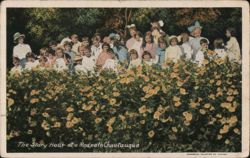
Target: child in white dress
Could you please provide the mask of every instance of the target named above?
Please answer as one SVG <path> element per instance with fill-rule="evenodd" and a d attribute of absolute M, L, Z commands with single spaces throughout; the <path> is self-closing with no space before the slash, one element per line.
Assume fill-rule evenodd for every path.
<path fill-rule="evenodd" d="M 198 65 L 198 66 L 202 66 L 203 62 L 205 59 L 205 54 L 208 50 L 208 46 L 209 42 L 208 39 L 204 38 L 203 37 L 200 41 L 200 48 L 197 53 L 195 59 L 195 63 L 199 64 Z"/>
<path fill-rule="evenodd" d="M 94 55 L 93 57 L 91 54 L 91 49 L 88 47 L 86 47 L 84 52 L 84 56 L 82 58 L 82 70 L 86 73 L 90 72 L 93 73 L 95 72 L 96 59 Z"/>
<path fill-rule="evenodd" d="M 35 62 L 35 55 L 32 53 L 30 52 L 26 54 L 26 61 L 27 61 L 25 65 L 25 69 L 27 70 L 31 70 L 37 66 L 38 66 L 39 62 Z"/>
<path fill-rule="evenodd" d="M 228 58 L 230 62 L 234 62 L 241 63 L 241 56 L 240 47 L 238 42 L 235 36 L 236 32 L 235 29 L 231 28 L 228 28 L 226 31 L 226 35 L 229 39 L 229 41 L 227 41 L 227 43 L 225 47 L 228 54 Z"/>
<path fill-rule="evenodd" d="M 137 51 L 134 49 L 133 49 L 129 51 L 130 60 L 128 69 L 132 69 L 131 68 L 140 66 L 142 62 L 138 55 Z"/>
<path fill-rule="evenodd" d="M 225 50 L 224 43 L 223 39 L 219 38 L 217 39 L 215 39 L 213 45 L 214 43 L 214 51 L 217 58 L 223 58 L 221 59 L 225 60 L 227 56 L 227 54 Z"/>
<path fill-rule="evenodd" d="M 165 56 L 165 61 L 170 61 L 177 62 L 177 60 L 179 60 L 182 54 L 181 48 L 180 48 L 177 44 L 178 41 L 177 36 L 170 36 L 169 38 L 170 42 L 169 40 L 170 46 L 166 49 Z"/>
<path fill-rule="evenodd" d="M 12 75 L 17 74 L 21 74 L 22 70 L 22 66 L 20 64 L 20 59 L 16 57 L 13 57 L 13 63 L 14 67 L 11 68 L 10 73 Z"/>

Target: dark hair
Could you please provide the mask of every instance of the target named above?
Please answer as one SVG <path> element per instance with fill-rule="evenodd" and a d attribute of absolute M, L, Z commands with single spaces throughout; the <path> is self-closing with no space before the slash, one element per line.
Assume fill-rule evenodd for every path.
<path fill-rule="evenodd" d="M 29 51 L 26 55 L 26 59 L 31 58 L 35 58 L 35 57 L 34 53 L 30 52 Z"/>
<path fill-rule="evenodd" d="M 49 46 L 56 45 L 57 45 L 57 42 L 53 40 L 54 41 L 51 41 L 49 42 Z"/>
<path fill-rule="evenodd" d="M 102 48 L 103 50 L 104 46 L 108 46 L 108 49 L 110 49 L 110 45 L 108 43 L 104 43 L 102 44 Z"/>
<path fill-rule="evenodd" d="M 165 39 L 161 36 L 162 37 L 158 38 L 158 44 L 160 47 L 160 43 L 163 43 L 167 45 L 167 43 Z"/>
<path fill-rule="evenodd" d="M 72 49 L 72 43 L 68 41 L 65 41 L 63 45 L 65 47 L 66 46 L 70 46 Z"/>
<path fill-rule="evenodd" d="M 143 60 L 145 55 L 149 55 L 150 57 L 151 58 L 152 58 L 152 54 L 151 56 L 150 52 L 146 51 L 144 51 L 142 55 L 142 58 Z"/>
<path fill-rule="evenodd" d="M 43 56 L 39 58 L 39 62 L 43 61 L 47 62 L 47 58 Z"/>
<path fill-rule="evenodd" d="M 71 40 L 73 36 L 76 36 L 78 39 L 78 35 L 76 34 L 72 34 L 70 37 Z"/>
<path fill-rule="evenodd" d="M 235 28 L 230 27 L 226 29 L 230 32 L 231 36 L 236 36 L 236 32 Z"/>
<path fill-rule="evenodd" d="M 13 63 L 15 61 L 20 62 L 20 59 L 17 57 L 13 57 Z"/>
<path fill-rule="evenodd" d="M 48 52 L 48 48 L 46 47 L 42 47 L 39 51 L 40 56 L 41 55 L 45 55 L 46 54 L 42 54 L 41 51 L 44 51 Z"/>
<path fill-rule="evenodd" d="M 83 38 L 82 36 L 82 41 L 88 41 L 89 43 L 89 37 L 85 36 Z"/>
<path fill-rule="evenodd" d="M 58 51 L 62 51 L 60 52 L 64 53 L 64 50 L 63 49 L 59 47 L 60 48 L 56 48 L 55 53 Z"/>
<path fill-rule="evenodd" d="M 223 49 L 224 47 L 224 42 L 222 38 L 218 38 L 214 40 L 213 44 L 215 49 Z"/>
<path fill-rule="evenodd" d="M 200 40 L 200 45 L 202 45 L 204 43 L 208 44 L 208 40 L 204 38 Z"/>
<path fill-rule="evenodd" d="M 145 41 L 146 37 L 148 37 L 149 36 L 152 44 L 154 41 L 153 42 L 153 37 L 150 33 L 149 35 L 149 30 L 145 35 L 144 37 L 142 46 L 143 48 L 146 47 L 146 39 Z"/>
<path fill-rule="evenodd" d="M 50 48 L 49 50 L 48 48 L 48 53 L 53 55 L 54 57 L 55 53 L 55 50 L 54 50 Z"/>

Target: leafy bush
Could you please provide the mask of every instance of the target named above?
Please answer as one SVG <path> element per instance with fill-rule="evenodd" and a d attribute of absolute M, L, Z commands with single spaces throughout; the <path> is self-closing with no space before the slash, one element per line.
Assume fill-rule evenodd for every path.
<path fill-rule="evenodd" d="M 211 61 L 206 60 L 204 68 L 187 61 L 180 61 L 176 63 L 167 63 L 161 68 L 156 66 L 150 67 L 144 66 L 129 70 L 122 70 L 118 75 L 109 71 L 103 71 L 99 75 L 89 76 L 82 74 L 70 75 L 66 72 L 58 72 L 51 70 L 42 70 L 24 71 L 21 75 L 7 76 L 7 127 L 8 151 L 30 151 L 47 152 L 51 149 L 37 150 L 29 148 L 22 149 L 17 147 L 17 143 L 21 141 L 28 143 L 36 142 L 41 143 L 72 143 L 87 142 L 95 143 L 108 141 L 112 143 L 139 143 L 141 148 L 133 149 L 103 149 L 91 148 L 84 150 L 80 148 L 63 148 L 58 151 L 111 152 L 121 151 L 146 152 L 194 152 L 198 151 L 205 152 L 220 152 L 224 151 L 235 152 L 241 151 L 241 65 L 222 61 L 218 59 Z"/>

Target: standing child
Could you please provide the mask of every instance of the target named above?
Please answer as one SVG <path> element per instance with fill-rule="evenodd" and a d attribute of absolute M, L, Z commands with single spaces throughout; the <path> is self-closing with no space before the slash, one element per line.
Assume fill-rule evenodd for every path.
<path fill-rule="evenodd" d="M 165 54 L 165 61 L 170 61 L 177 62 L 177 60 L 179 60 L 182 54 L 181 48 L 177 45 L 178 40 L 177 37 L 178 36 L 170 36 L 169 38 L 170 42 L 169 40 L 170 46 L 166 49 Z"/>
<path fill-rule="evenodd" d="M 22 70 L 22 66 L 20 64 L 20 59 L 16 57 L 13 57 L 13 63 L 14 67 L 11 68 L 10 73 L 12 75 L 16 74 L 20 74 Z"/>
<path fill-rule="evenodd" d="M 129 51 L 133 49 L 134 49 L 139 53 L 140 53 L 143 40 L 140 35 L 136 28 L 137 27 L 133 24 L 130 25 L 126 27 L 130 29 L 129 30 L 131 38 L 126 42 L 126 46 L 128 50 Z"/>
<path fill-rule="evenodd" d="M 120 43 L 119 35 L 118 34 L 114 37 L 114 41 L 113 43 L 114 45 L 113 50 L 114 52 L 118 57 L 119 62 L 123 64 L 127 64 L 128 62 L 128 52 L 126 48 Z"/>
<path fill-rule="evenodd" d="M 183 53 L 184 59 L 189 60 L 191 60 L 192 59 L 193 51 L 191 47 L 191 45 L 189 41 L 189 37 L 188 33 L 182 33 L 181 36 L 181 41 L 182 43 L 181 48 Z"/>
<path fill-rule="evenodd" d="M 86 47 L 84 54 L 84 56 L 82 58 L 82 68 L 85 73 L 91 72 L 92 74 L 94 71 L 96 62 L 95 57 L 91 55 L 91 51 L 90 47 Z"/>
<path fill-rule="evenodd" d="M 151 66 L 153 63 L 152 56 L 148 51 L 144 51 L 142 55 L 142 57 L 143 63 L 144 63 L 149 66 Z"/>
<path fill-rule="evenodd" d="M 157 63 L 160 65 L 164 64 L 165 60 L 165 56 L 166 46 L 167 45 L 165 40 L 163 39 L 165 38 L 159 38 L 158 41 L 158 47 L 156 51 L 156 58 L 157 60 L 158 58 Z"/>
<path fill-rule="evenodd" d="M 79 42 L 78 37 L 78 35 L 77 34 L 73 34 L 74 35 L 71 35 L 72 49 L 72 51 L 76 53 L 77 54 L 79 54 L 78 49 L 78 48 L 81 44 L 81 42 Z M 72 61 L 74 59 L 74 55 L 72 59 L 71 57 Z"/>
<path fill-rule="evenodd" d="M 18 45 L 14 46 L 13 51 L 13 57 L 16 57 L 20 59 L 20 64 L 23 68 L 25 66 L 26 60 L 26 55 L 28 52 L 32 52 L 32 51 L 29 45 L 24 43 L 24 41 L 25 35 L 18 32 L 14 34 L 14 43 L 18 43 L 16 44 Z"/>
<path fill-rule="evenodd" d="M 102 51 L 98 57 L 96 63 L 97 67 L 102 67 L 105 63 L 107 59 L 111 59 L 112 57 L 110 53 L 108 51 L 110 48 L 109 44 L 105 43 L 102 45 Z"/>
<path fill-rule="evenodd" d="M 107 51 L 111 54 L 111 58 L 106 60 L 104 65 L 103 65 L 102 69 L 110 69 L 116 72 L 118 72 L 117 66 L 118 68 L 118 61 L 116 55 L 115 55 L 113 50 L 111 49 L 110 49 Z"/>
<path fill-rule="evenodd" d="M 94 35 L 92 39 L 92 43 L 91 50 L 92 56 L 94 56 L 96 60 L 97 60 L 97 59 L 99 55 L 102 51 L 102 46 L 101 39 L 99 35 L 100 34 L 95 34 L 97 35 Z"/>
<path fill-rule="evenodd" d="M 35 55 L 32 53 L 30 52 L 26 54 L 26 61 L 27 61 L 25 65 L 25 69 L 29 70 L 33 70 L 31 69 L 34 68 L 39 64 L 36 62 L 35 61 Z"/>
<path fill-rule="evenodd" d="M 76 51 L 75 53 L 72 49 L 72 44 L 71 43 L 66 41 L 64 44 L 64 49 L 66 54 L 70 55 L 71 59 L 74 59 L 76 55 Z"/>
<path fill-rule="evenodd" d="M 206 53 L 207 55 L 209 41 L 207 40 L 209 39 L 203 38 L 200 40 L 200 48 L 197 53 L 196 55 L 195 62 L 199 65 L 197 66 L 202 66 L 203 62 L 205 59 Z"/>
<path fill-rule="evenodd" d="M 228 57 L 230 62 L 234 62 L 241 63 L 241 58 L 240 47 L 238 42 L 235 36 L 236 36 L 236 32 L 234 28 L 228 28 L 226 31 L 226 37 L 229 38 L 225 47 L 228 54 Z"/>
<path fill-rule="evenodd" d="M 130 61 L 128 69 L 132 69 L 131 68 L 140 66 L 142 61 L 141 60 L 139 57 L 139 56 L 136 50 L 134 49 L 130 50 L 129 53 Z"/>
<path fill-rule="evenodd" d="M 144 53 L 142 52 L 147 51 L 151 54 L 153 60 L 154 59 L 156 58 L 156 54 L 157 44 L 155 44 L 153 40 L 153 35 L 152 37 L 151 32 L 149 32 L 145 35 L 144 40 L 142 47 L 142 51 L 140 52 Z"/>
<path fill-rule="evenodd" d="M 214 52 L 216 53 L 216 57 L 221 58 L 224 60 L 226 59 L 227 55 L 226 50 L 225 52 L 224 42 L 222 38 L 217 38 L 216 40 L 215 38 L 213 45 L 214 43 Z"/>

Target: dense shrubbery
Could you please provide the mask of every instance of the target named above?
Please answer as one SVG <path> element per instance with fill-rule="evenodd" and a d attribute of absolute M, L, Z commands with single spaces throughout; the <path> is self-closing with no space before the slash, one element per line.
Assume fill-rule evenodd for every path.
<path fill-rule="evenodd" d="M 133 149 L 90 149 L 84 150 L 80 148 L 68 149 L 64 148 L 63 151 L 118 151 L 169 152 L 202 151 L 241 151 L 241 66 L 233 63 L 223 63 L 220 59 L 213 61 L 204 60 L 205 67 L 198 67 L 194 64 L 186 61 L 180 61 L 176 64 L 168 63 L 161 68 L 155 67 L 141 67 L 131 70 L 122 70 L 120 75 L 107 71 L 103 71 L 97 76 L 89 77 L 83 74 L 70 75 L 65 72 L 58 72 L 51 70 L 36 70 L 23 72 L 22 75 L 8 76 L 7 81 L 7 127 L 8 151 L 29 151 L 34 149 L 21 149 L 16 147 L 18 141 L 30 143 L 34 142 L 43 143 L 58 142 L 69 143 L 90 142 L 94 143 L 108 141 L 114 143 L 139 143 L 141 148 Z"/>

